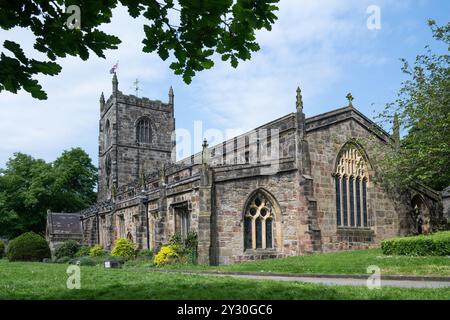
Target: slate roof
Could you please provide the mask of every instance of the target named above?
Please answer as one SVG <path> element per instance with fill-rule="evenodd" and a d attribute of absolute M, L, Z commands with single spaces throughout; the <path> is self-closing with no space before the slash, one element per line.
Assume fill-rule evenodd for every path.
<path fill-rule="evenodd" d="M 79 214 L 67 213 L 59 213 L 49 212 L 47 217 L 47 221 L 48 233 L 53 234 L 58 234 L 62 235 L 69 234 L 82 234 L 81 216 Z"/>

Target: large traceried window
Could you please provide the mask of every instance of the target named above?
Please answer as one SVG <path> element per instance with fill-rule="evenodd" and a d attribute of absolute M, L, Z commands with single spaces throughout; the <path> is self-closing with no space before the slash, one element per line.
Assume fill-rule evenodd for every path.
<path fill-rule="evenodd" d="M 244 217 L 244 249 L 269 249 L 273 248 L 273 226 L 274 212 L 273 214 L 274 207 L 270 200 L 261 192 L 257 192 L 250 200 L 245 210 Z"/>
<path fill-rule="evenodd" d="M 142 143 L 150 143 L 151 141 L 151 131 L 150 122 L 149 118 L 145 117 L 140 119 L 137 123 L 136 128 L 136 138 L 137 142 Z"/>
<path fill-rule="evenodd" d="M 364 158 L 358 149 L 353 145 L 346 145 L 340 153 L 335 173 L 334 174 L 336 201 L 337 227 L 351 227 L 356 228 L 361 227 L 368 228 L 367 205 L 367 198 L 368 170 L 367 164 Z"/>

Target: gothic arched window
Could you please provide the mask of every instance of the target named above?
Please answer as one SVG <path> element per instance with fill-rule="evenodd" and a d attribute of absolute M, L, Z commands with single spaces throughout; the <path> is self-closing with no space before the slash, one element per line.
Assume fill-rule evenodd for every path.
<path fill-rule="evenodd" d="M 145 117 L 140 119 L 137 123 L 136 128 L 136 138 L 137 142 L 142 143 L 150 143 L 151 141 L 151 131 L 150 122 L 149 118 Z"/>
<path fill-rule="evenodd" d="M 110 146 L 111 140 L 111 131 L 110 124 L 109 120 L 106 121 L 105 130 L 105 149 L 106 149 Z"/>
<path fill-rule="evenodd" d="M 367 163 L 359 150 L 355 146 L 350 144 L 345 146 L 339 155 L 336 170 L 334 174 L 336 197 L 336 203 L 337 223 L 338 227 L 368 227 L 367 206 L 367 194 L 368 174 Z"/>
<path fill-rule="evenodd" d="M 273 214 L 274 207 L 270 200 L 261 192 L 257 192 L 249 201 L 244 214 L 244 249 L 268 249 L 273 248 L 273 226 L 274 212 Z"/>
<path fill-rule="evenodd" d="M 112 168 L 112 164 L 110 154 L 107 154 L 105 160 L 105 164 L 106 182 L 108 188 L 110 184 L 110 179 Z"/>

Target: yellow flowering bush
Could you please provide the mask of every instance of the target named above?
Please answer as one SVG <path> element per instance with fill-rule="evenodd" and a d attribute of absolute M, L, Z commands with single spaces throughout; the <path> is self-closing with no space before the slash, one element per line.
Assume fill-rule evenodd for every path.
<path fill-rule="evenodd" d="M 93 257 L 97 257 L 105 255 L 105 251 L 104 251 L 102 246 L 100 245 L 94 245 L 89 251 L 89 256 Z"/>
<path fill-rule="evenodd" d="M 115 244 L 111 252 L 111 255 L 115 257 L 120 257 L 124 259 L 124 260 L 128 260 L 134 258 L 135 254 L 135 245 L 130 241 L 124 238 L 120 238 L 115 241 Z"/>
<path fill-rule="evenodd" d="M 158 253 L 155 255 L 154 262 L 156 266 L 161 266 L 172 262 L 176 259 L 177 259 L 178 255 L 176 246 L 172 245 L 164 245 L 166 246 L 162 246 Z"/>

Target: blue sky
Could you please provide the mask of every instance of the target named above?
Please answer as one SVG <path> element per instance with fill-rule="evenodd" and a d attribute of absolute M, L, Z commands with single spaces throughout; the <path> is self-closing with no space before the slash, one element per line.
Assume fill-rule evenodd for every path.
<path fill-rule="evenodd" d="M 281 0 L 279 4 L 278 20 L 271 32 L 261 31 L 256 36 L 262 48 L 249 62 L 241 63 L 236 70 L 218 59 L 214 68 L 198 74 L 188 86 L 169 69 L 170 59 L 163 63 L 156 54 L 143 54 L 141 42 L 143 38 L 142 19 L 132 20 L 123 8 L 116 8 L 112 23 L 102 29 L 120 37 L 123 41 L 118 50 L 107 51 L 106 60 L 93 56 L 86 62 L 71 57 L 60 60 L 63 70 L 59 76 L 39 78 L 49 97 L 46 101 L 37 101 L 24 92 L 18 94 L 0 93 L 0 168 L 13 153 L 19 151 L 52 162 L 62 151 L 75 147 L 83 147 L 97 164 L 98 138 L 99 96 L 103 90 L 108 97 L 111 92 L 110 67 L 118 60 L 119 89 L 125 93 L 133 93 L 132 83 L 137 77 L 140 81 L 140 96 L 167 101 L 168 87 L 173 86 L 175 94 L 175 113 L 177 127 L 193 131 L 194 121 L 202 121 L 203 130 L 212 129 L 239 132 L 247 130 L 293 111 L 295 107 L 295 88 L 300 85 L 303 92 L 305 113 L 310 116 L 328 111 L 346 104 L 345 94 L 352 91 L 355 106 L 371 118 L 394 98 L 404 77 L 401 72 L 399 57 L 413 61 L 416 55 L 423 52 L 425 44 L 434 44 L 426 20 L 433 17 L 440 25 L 447 23 L 450 17 L 450 0 Z M 9 31 L 0 30 L 0 44 L 6 39 L 20 42 L 31 57 L 43 57 L 32 50 L 33 36 L 28 30 L 14 29 Z M 381 7 L 381 30 L 369 30 L 366 24 L 369 14 L 365 11 L 371 4 Z M 202 137 L 193 142 L 193 151 L 198 151 Z"/>

